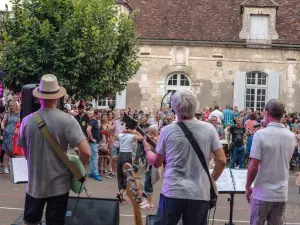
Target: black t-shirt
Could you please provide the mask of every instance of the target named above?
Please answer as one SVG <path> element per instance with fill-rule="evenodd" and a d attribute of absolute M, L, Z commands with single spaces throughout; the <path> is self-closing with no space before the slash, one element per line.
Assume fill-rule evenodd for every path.
<path fill-rule="evenodd" d="M 89 122 L 89 124 L 92 128 L 91 132 L 93 137 L 96 141 L 96 143 L 99 143 L 100 142 L 100 138 L 99 125 L 97 120 L 93 119 L 92 118 Z M 89 142 L 92 142 L 90 139 Z"/>
<path fill-rule="evenodd" d="M 235 126 L 233 126 L 230 128 L 230 132 L 232 136 L 232 142 L 235 147 L 241 147 L 245 144 L 243 144 L 243 140 L 245 132 L 245 128 L 239 128 Z"/>
<path fill-rule="evenodd" d="M 75 118 L 78 122 L 82 130 L 86 137 L 87 135 L 87 127 L 89 123 L 90 119 L 88 115 L 86 114 L 85 113 L 83 117 L 78 116 L 80 115 L 75 116 Z"/>

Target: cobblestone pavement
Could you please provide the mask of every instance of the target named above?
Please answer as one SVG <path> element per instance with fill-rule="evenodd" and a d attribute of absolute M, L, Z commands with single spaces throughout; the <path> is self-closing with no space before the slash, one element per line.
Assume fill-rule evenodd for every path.
<path fill-rule="evenodd" d="M 10 180 L 10 176 L 2 174 L 0 176 L 0 225 L 9 225 L 23 213 L 25 190 L 26 184 L 12 184 Z M 294 225 L 298 224 L 300 225 L 300 199 L 298 187 L 295 186 L 296 177 L 291 173 L 290 180 L 289 200 L 286 215 L 286 224 Z M 88 178 L 87 186 L 93 197 L 108 198 L 115 198 L 117 190 L 117 183 L 115 178 L 111 179 L 104 178 L 103 182 L 97 182 Z M 238 225 L 248 224 L 248 204 L 245 199 L 244 195 L 236 195 L 235 200 L 234 212 L 233 212 L 235 224 Z M 227 200 L 229 196 L 227 195 L 220 195 L 217 206 L 214 223 L 216 225 L 224 224 L 228 222 L 229 214 L 229 205 Z M 120 205 L 120 225 L 134 225 L 133 216 L 133 212 L 131 204 L 128 201 Z M 154 203 L 158 204 L 159 193 L 161 186 L 161 181 L 154 187 Z M 156 214 L 156 208 L 153 210 L 142 210 L 144 222 L 146 214 Z M 210 224 L 212 224 L 213 211 L 210 216 Z M 81 197 L 85 197 L 84 193 Z"/>

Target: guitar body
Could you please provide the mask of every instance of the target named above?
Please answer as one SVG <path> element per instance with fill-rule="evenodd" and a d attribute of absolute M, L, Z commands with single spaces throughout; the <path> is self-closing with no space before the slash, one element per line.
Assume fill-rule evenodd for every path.
<path fill-rule="evenodd" d="M 78 168 L 80 172 L 83 177 L 85 176 L 85 169 L 78 156 L 76 155 L 68 155 L 70 161 Z M 83 184 L 79 181 L 73 176 L 72 177 L 72 191 L 77 194 L 81 194 L 84 189 L 85 185 L 83 182 Z"/>

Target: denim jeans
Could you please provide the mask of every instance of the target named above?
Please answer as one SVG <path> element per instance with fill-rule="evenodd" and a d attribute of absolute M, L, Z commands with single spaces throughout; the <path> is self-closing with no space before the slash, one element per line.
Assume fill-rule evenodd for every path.
<path fill-rule="evenodd" d="M 235 162 L 238 155 L 239 157 L 239 168 L 243 168 L 246 166 L 244 166 L 245 150 L 243 146 L 241 147 L 234 147 L 231 153 L 231 157 L 230 168 L 234 168 L 235 166 Z"/>
<path fill-rule="evenodd" d="M 94 176 L 99 175 L 98 165 L 98 161 L 99 155 L 98 156 L 99 148 L 98 150 L 99 144 L 93 143 L 89 143 L 89 144 L 91 151 L 91 157 L 89 165 L 90 169 L 90 173 L 94 175 Z"/>
<path fill-rule="evenodd" d="M 209 207 L 209 201 L 194 200 L 182 199 L 168 198 L 161 194 L 160 197 L 158 210 L 155 219 L 154 225 L 177 225 L 181 218 L 182 218 L 183 225 L 207 225 L 207 219 Z"/>

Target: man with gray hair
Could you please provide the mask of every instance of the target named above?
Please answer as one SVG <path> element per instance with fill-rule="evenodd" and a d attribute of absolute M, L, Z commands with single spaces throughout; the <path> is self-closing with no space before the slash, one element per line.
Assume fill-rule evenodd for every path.
<path fill-rule="evenodd" d="M 206 225 L 210 198 L 210 181 L 195 151 L 182 130 L 175 122 L 162 128 L 156 150 L 154 154 L 148 144 L 144 139 L 144 146 L 148 161 L 157 168 L 163 164 L 165 158 L 166 164 L 163 186 L 161 192 L 158 210 L 155 220 L 154 225 L 177 225 L 178 221 L 182 218 L 184 225 Z M 226 158 L 220 142 L 218 134 L 212 124 L 194 119 L 197 103 L 195 94 L 187 90 L 182 90 L 176 92 L 172 97 L 172 106 L 178 118 L 179 122 L 184 124 L 192 133 L 201 150 L 208 166 L 211 152 L 215 157 L 215 167 L 211 175 L 212 179 L 216 181 L 222 173 L 226 163 Z"/>
<path fill-rule="evenodd" d="M 277 225 L 284 225 L 284 213 L 288 196 L 289 168 L 289 162 L 293 154 L 295 143 L 295 135 L 283 125 L 280 121 L 284 114 L 284 105 L 276 99 L 272 99 L 266 104 L 264 118 L 264 122 L 267 127 L 256 132 L 253 139 L 250 155 L 251 160 L 248 169 L 246 188 L 246 198 L 250 205 L 250 225 L 263 225 L 267 221 L 268 224 Z M 252 184 L 254 181 L 254 186 L 252 190 Z"/>

